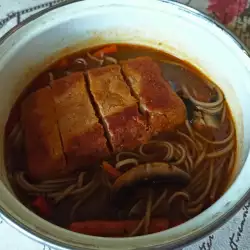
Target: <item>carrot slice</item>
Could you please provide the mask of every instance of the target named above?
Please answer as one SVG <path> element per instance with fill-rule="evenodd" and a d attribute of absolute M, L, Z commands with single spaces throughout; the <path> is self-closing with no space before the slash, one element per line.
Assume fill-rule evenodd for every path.
<path fill-rule="evenodd" d="M 99 221 L 95 220 L 93 221 L 75 222 L 70 225 L 69 229 L 72 231 L 80 233 L 85 234 L 96 236 L 111 237 L 121 237 L 126 235 L 130 233 L 137 227 L 140 222 L 140 220 L 134 220 L 112 221 Z M 167 229 L 169 224 L 167 219 L 152 219 L 149 225 L 149 233 L 154 233 L 162 231 Z"/>
<path fill-rule="evenodd" d="M 103 169 L 111 176 L 115 178 L 119 177 L 122 173 L 116 169 L 111 165 L 109 163 L 105 161 L 104 161 L 102 165 Z"/>
<path fill-rule="evenodd" d="M 107 46 L 97 51 L 92 55 L 99 58 L 102 58 L 105 54 L 109 54 L 117 52 L 117 45 L 109 45 L 111 46 Z"/>
<path fill-rule="evenodd" d="M 176 227 L 186 222 L 183 220 L 176 220 L 170 223 L 171 228 L 172 227 Z"/>
<path fill-rule="evenodd" d="M 60 60 L 57 64 L 58 67 L 61 68 L 66 68 L 67 67 L 69 62 L 68 63 L 68 59 L 64 58 Z"/>
<path fill-rule="evenodd" d="M 42 216 L 48 217 L 51 216 L 52 212 L 50 207 L 48 203 L 44 197 L 43 196 L 39 196 L 32 202 L 32 206 L 37 209 L 39 214 Z"/>

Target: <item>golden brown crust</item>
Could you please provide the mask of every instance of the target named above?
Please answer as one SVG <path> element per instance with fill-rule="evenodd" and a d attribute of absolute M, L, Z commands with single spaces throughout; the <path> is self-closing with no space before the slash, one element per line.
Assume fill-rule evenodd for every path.
<path fill-rule="evenodd" d="M 56 112 L 59 124 L 59 127 L 63 143 L 64 151 L 67 157 L 67 162 L 70 168 L 74 169 L 91 164 L 107 156 L 109 153 L 104 135 L 104 131 L 97 118 L 86 88 L 86 84 L 82 73 L 78 72 L 57 80 L 52 83 L 52 90 L 56 106 Z"/>
<path fill-rule="evenodd" d="M 47 87 L 41 89 L 27 97 L 22 104 L 22 116 L 21 114 L 22 124 L 25 135 L 25 140 L 29 172 L 32 178 L 38 180 L 42 180 L 58 178 L 65 175 L 67 172 L 67 168 L 62 147 L 56 120 L 55 109 L 51 89 Z"/>
<path fill-rule="evenodd" d="M 146 125 L 146 123 L 139 113 L 137 105 L 132 106 L 124 108 L 122 112 L 112 115 L 105 117 L 105 121 L 107 125 L 109 133 L 112 146 L 115 152 L 119 152 L 125 150 L 131 150 L 144 143 L 149 139 L 150 134 Z"/>
<path fill-rule="evenodd" d="M 143 110 L 149 114 L 150 120 L 150 125 L 153 131 L 157 133 L 166 130 L 170 130 L 181 124 L 185 122 L 186 116 L 186 109 L 184 104 L 177 94 L 173 91 L 168 83 L 162 76 L 161 71 L 158 65 L 149 57 L 139 57 L 134 59 L 130 59 L 126 61 L 121 61 L 122 69 L 130 84 L 135 96 L 139 99 L 140 105 Z"/>
<path fill-rule="evenodd" d="M 121 71 L 121 67 L 118 65 L 114 65 L 90 70 L 89 69 L 88 74 L 90 86 L 90 90 L 98 107 L 111 144 L 114 151 L 116 152 L 127 149 L 132 149 L 148 140 L 149 135 L 146 121 L 139 113 L 136 99 L 131 95 L 130 90 L 123 78 Z"/>
<path fill-rule="evenodd" d="M 99 106 L 100 111 L 103 116 L 107 116 L 115 114 L 121 112 L 126 107 L 136 105 L 137 102 L 135 98 L 131 96 L 129 88 L 125 82 L 121 73 L 121 69 L 119 65 L 112 65 L 104 67 L 93 69 L 88 71 L 88 75 L 90 84 L 91 91 L 95 99 Z"/>

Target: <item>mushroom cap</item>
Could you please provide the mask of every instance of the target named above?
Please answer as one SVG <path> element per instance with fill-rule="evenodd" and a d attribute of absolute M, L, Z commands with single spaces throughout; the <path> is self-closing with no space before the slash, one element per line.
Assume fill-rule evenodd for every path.
<path fill-rule="evenodd" d="M 155 162 L 153 163 L 148 163 L 139 165 L 129 170 L 119 177 L 116 180 L 112 188 L 114 192 L 116 192 L 125 187 L 130 187 L 140 182 L 159 180 L 159 179 L 173 184 L 182 185 L 187 185 L 190 181 L 190 175 L 184 171 L 178 168 L 177 167 L 164 162 Z"/>

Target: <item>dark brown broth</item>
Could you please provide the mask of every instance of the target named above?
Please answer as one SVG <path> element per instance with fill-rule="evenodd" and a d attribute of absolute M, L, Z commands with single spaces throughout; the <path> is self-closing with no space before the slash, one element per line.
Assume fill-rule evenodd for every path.
<path fill-rule="evenodd" d="M 195 87 L 198 94 L 197 99 L 202 101 L 212 94 L 206 83 L 209 80 L 191 65 L 163 52 L 147 47 L 133 45 L 119 44 L 117 53 L 109 55 L 114 56 L 117 60 L 121 60 L 141 56 L 149 56 L 159 63 L 164 75 L 165 79 L 174 83 L 176 88 L 181 84 L 189 84 Z M 84 71 L 90 68 L 98 67 L 98 64 L 92 63 L 87 67 L 82 64 L 76 64 L 75 61 L 78 58 L 83 58 L 89 62 L 86 56 L 86 52 L 91 52 L 96 51 L 99 47 L 88 50 L 84 50 L 68 56 L 59 60 L 35 78 L 29 86 L 24 91 L 14 106 L 9 118 L 6 128 L 6 135 L 8 135 L 14 125 L 20 118 L 20 104 L 25 97 L 30 93 L 49 84 L 49 73 L 52 73 L 56 79 L 65 76 L 67 72 Z M 109 191 L 102 188 L 91 197 L 78 211 L 75 220 L 94 220 L 103 219 L 116 220 L 127 219 L 123 212 L 131 205 L 137 196 L 144 196 L 147 191 L 146 187 L 139 187 L 134 193 L 134 197 L 127 197 L 122 200 L 127 200 L 127 204 L 119 204 L 114 205 L 109 198 Z M 72 199 L 67 199 L 54 208 L 53 216 L 49 220 L 54 223 L 63 227 L 67 227 L 69 223 L 69 211 L 72 205 Z M 233 119 L 228 111 L 227 118 L 222 126 L 218 129 L 205 129 L 201 131 L 201 134 L 212 140 L 223 140 L 228 134 L 229 121 Z M 25 151 L 13 152 L 11 146 L 6 143 L 6 153 L 13 156 L 9 171 L 14 172 L 21 169 L 26 171 Z M 174 209 L 167 213 L 165 204 L 155 211 L 155 216 L 165 216 L 170 220 L 170 224 L 174 225 L 178 221 L 185 221 L 179 210 Z M 30 202 L 33 198 L 28 196 L 15 186 L 13 182 L 14 189 L 24 204 L 30 207 Z M 177 141 L 182 139 L 175 133 L 165 133 L 155 139 L 160 140 Z M 230 177 L 229 173 L 219 188 L 218 197 L 223 193 Z M 160 185 L 154 185 L 155 196 L 161 193 L 164 188 Z M 179 202 L 177 199 L 172 206 L 180 206 Z M 187 132 L 184 125 L 181 130 Z M 172 65 L 173 63 L 183 65 L 181 66 Z M 207 206 L 211 205 L 208 199 Z M 175 190 L 175 186 L 169 188 Z M 123 206 L 123 209 L 118 208 Z M 215 146 L 219 149 L 221 147 Z"/>

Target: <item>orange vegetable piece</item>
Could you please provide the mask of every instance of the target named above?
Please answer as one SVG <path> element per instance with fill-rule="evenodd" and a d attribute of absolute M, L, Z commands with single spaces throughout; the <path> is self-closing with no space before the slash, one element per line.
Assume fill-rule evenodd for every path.
<path fill-rule="evenodd" d="M 57 66 L 60 68 L 66 68 L 68 65 L 68 60 L 65 58 L 61 59 L 57 64 Z"/>
<path fill-rule="evenodd" d="M 48 203 L 44 197 L 43 196 L 39 196 L 32 202 L 32 206 L 37 209 L 40 215 L 46 217 L 47 217 L 51 216 L 52 212 L 50 207 Z"/>
<path fill-rule="evenodd" d="M 116 178 L 120 176 L 122 173 L 116 169 L 111 165 L 107 162 L 105 160 L 102 165 L 103 169 L 112 177 Z"/>
<path fill-rule="evenodd" d="M 103 48 L 97 51 L 92 55 L 99 58 L 102 58 L 105 54 L 109 54 L 117 52 L 117 45 L 112 45 L 104 47 Z"/>
<path fill-rule="evenodd" d="M 76 222 L 72 223 L 69 228 L 72 231 L 80 233 L 85 234 L 96 236 L 111 237 L 120 237 L 125 236 L 130 233 L 137 227 L 140 222 L 140 220 L 134 220 L 112 221 L 107 221 L 93 220 L 95 221 L 90 221 Z M 149 233 L 154 233 L 162 231 L 167 229 L 169 224 L 168 220 L 161 218 L 163 219 L 158 218 L 160 219 L 152 219 L 149 225 Z"/>
<path fill-rule="evenodd" d="M 171 227 L 176 227 L 186 222 L 183 220 L 175 220 L 177 221 L 173 221 L 171 224 Z"/>

